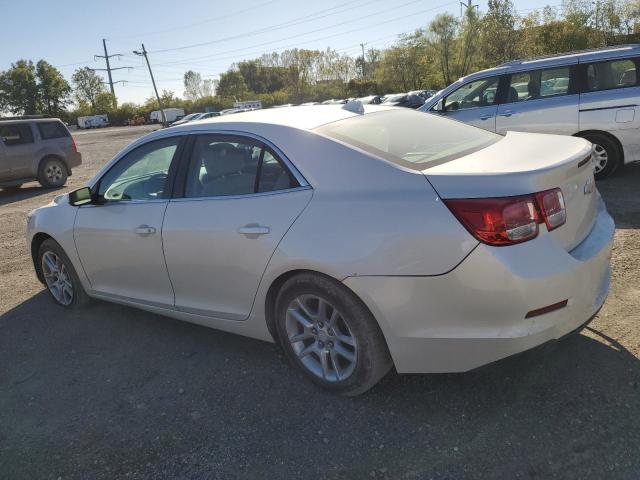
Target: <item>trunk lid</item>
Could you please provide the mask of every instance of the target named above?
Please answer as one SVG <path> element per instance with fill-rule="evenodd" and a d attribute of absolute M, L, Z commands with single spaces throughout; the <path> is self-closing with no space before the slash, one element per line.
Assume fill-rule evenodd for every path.
<path fill-rule="evenodd" d="M 592 145 L 582 138 L 555 135 L 509 132 L 503 139 L 477 152 L 424 170 L 424 174 L 442 199 L 500 197 L 530 194 L 559 187 L 563 193 L 567 215 L 566 223 L 549 233 L 568 250 L 573 249 L 589 234 L 596 216 L 598 196 L 595 186 L 591 157 Z"/>

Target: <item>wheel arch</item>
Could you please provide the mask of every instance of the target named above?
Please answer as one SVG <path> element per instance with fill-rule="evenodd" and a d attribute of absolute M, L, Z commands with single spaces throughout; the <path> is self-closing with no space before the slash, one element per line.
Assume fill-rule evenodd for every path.
<path fill-rule="evenodd" d="M 368 306 L 359 295 L 337 278 L 319 271 L 310 269 L 292 269 L 281 274 L 273 280 L 267 291 L 264 308 L 265 318 L 268 330 L 274 341 L 278 344 L 279 340 L 275 323 L 275 315 L 276 301 L 279 293 L 284 283 L 294 276 L 304 274 L 311 274 L 320 276 L 337 283 L 350 292 L 362 305 L 369 312 L 381 331 L 386 344 L 386 338 L 378 320 Z"/>
<path fill-rule="evenodd" d="M 618 151 L 619 159 L 619 164 L 622 165 L 624 164 L 624 150 L 622 145 L 619 139 L 613 134 L 607 131 L 592 129 L 590 130 L 584 130 L 574 134 L 573 136 L 579 137 L 583 138 L 590 135 L 600 135 L 605 137 L 611 140 L 615 144 Z"/>
<path fill-rule="evenodd" d="M 33 237 L 31 241 L 31 247 L 30 245 L 32 259 L 37 278 L 41 283 L 45 284 L 44 277 L 40 266 L 40 262 L 38 262 L 38 254 L 40 247 L 44 241 L 54 238 L 46 233 L 42 232 L 37 232 Z"/>
<path fill-rule="evenodd" d="M 37 171 L 38 175 L 41 167 L 46 160 L 50 158 L 56 159 L 62 162 L 66 169 L 67 175 L 70 176 L 72 172 L 65 158 L 61 155 L 56 153 L 52 153 L 48 152 L 41 157 L 38 163 Z"/>

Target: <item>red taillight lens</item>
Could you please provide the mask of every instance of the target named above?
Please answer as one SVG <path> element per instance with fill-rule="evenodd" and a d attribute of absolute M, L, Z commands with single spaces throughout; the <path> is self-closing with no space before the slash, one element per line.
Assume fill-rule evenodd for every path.
<path fill-rule="evenodd" d="M 75 140 L 72 135 L 71 137 L 72 141 L 72 147 L 75 153 L 79 153 L 78 152 L 77 146 Z"/>
<path fill-rule="evenodd" d="M 564 200 L 561 190 L 557 188 L 535 194 L 537 203 L 548 230 L 550 231 L 562 225 L 566 222 L 566 212 Z"/>
<path fill-rule="evenodd" d="M 562 195 L 560 189 L 553 189 L 536 194 L 513 197 L 508 197 L 481 199 L 458 199 L 444 200 L 445 204 L 472 235 L 482 242 L 490 245 L 499 246 L 510 245 L 523 242 L 535 238 L 538 234 L 538 224 L 544 222 L 550 231 L 566 222 L 566 212 Z"/>

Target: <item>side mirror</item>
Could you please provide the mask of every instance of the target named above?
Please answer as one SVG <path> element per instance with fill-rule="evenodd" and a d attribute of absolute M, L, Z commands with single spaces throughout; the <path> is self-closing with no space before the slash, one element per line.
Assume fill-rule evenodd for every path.
<path fill-rule="evenodd" d="M 434 106 L 433 109 L 433 111 L 439 112 L 443 112 L 444 110 L 444 99 L 441 98 Z"/>
<path fill-rule="evenodd" d="M 93 203 L 93 198 L 91 190 L 87 186 L 82 188 L 78 189 L 69 193 L 69 203 L 73 206 L 79 206 Z"/>

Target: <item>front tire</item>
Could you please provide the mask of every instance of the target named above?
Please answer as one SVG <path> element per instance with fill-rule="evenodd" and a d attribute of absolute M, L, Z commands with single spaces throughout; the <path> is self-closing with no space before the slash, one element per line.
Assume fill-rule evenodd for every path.
<path fill-rule="evenodd" d="M 41 185 L 46 188 L 57 188 L 63 186 L 66 182 L 68 176 L 67 173 L 67 168 L 63 161 L 54 157 L 47 157 L 41 161 L 38 173 L 38 180 Z"/>
<path fill-rule="evenodd" d="M 594 154 L 595 158 L 594 173 L 596 180 L 601 180 L 613 174 L 619 168 L 621 161 L 621 155 L 618 147 L 615 142 L 605 135 L 595 133 L 586 135 L 583 137 L 594 145 Z"/>
<path fill-rule="evenodd" d="M 38 256 L 39 265 L 46 287 L 55 303 L 66 308 L 76 308 L 83 307 L 90 303 L 90 299 L 84 290 L 72 263 L 60 245 L 52 239 L 47 239 L 41 245 L 39 249 Z"/>
<path fill-rule="evenodd" d="M 354 396 L 364 393 L 376 384 L 392 368 L 392 361 L 382 333 L 376 321 L 363 303 L 350 291 L 339 282 L 319 274 L 308 273 L 296 275 L 283 284 L 276 301 L 276 327 L 280 343 L 289 361 L 300 369 L 312 382 L 333 393 L 348 396 Z"/>

